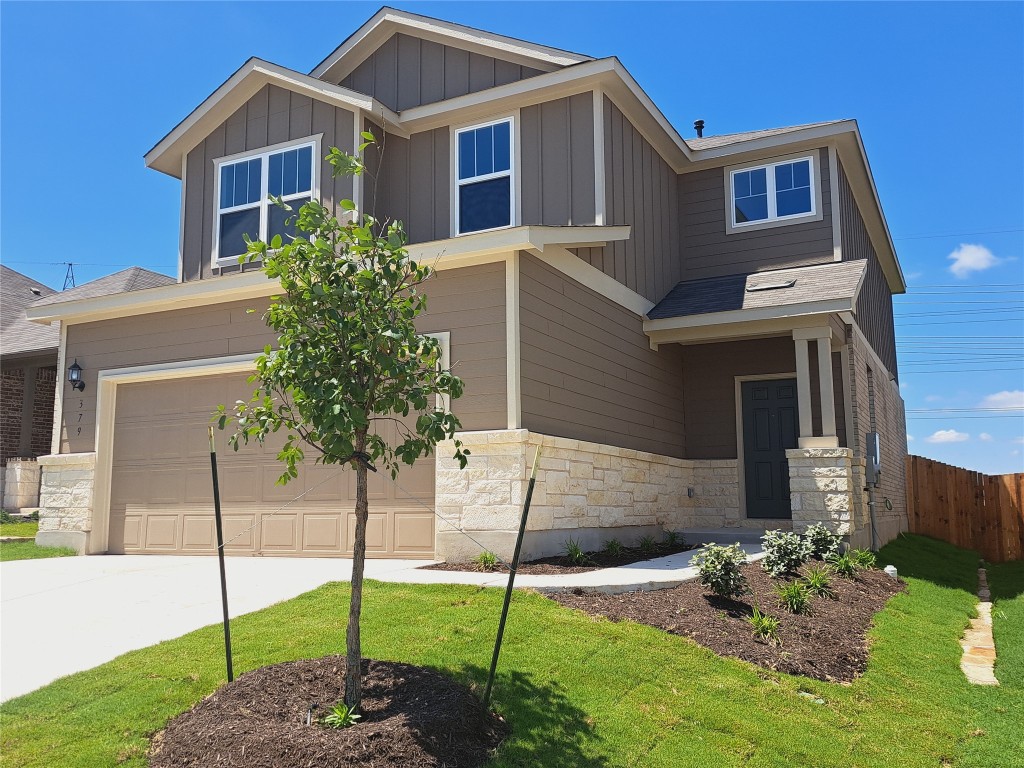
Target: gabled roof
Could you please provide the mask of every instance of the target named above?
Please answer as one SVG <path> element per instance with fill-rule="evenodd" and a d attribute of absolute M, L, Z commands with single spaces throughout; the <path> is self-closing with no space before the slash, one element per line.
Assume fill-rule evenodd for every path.
<path fill-rule="evenodd" d="M 398 32 L 544 70 L 550 70 L 589 60 L 589 56 L 537 44 L 384 6 L 311 71 L 312 76 L 338 83 L 367 58 L 382 44 Z"/>
<path fill-rule="evenodd" d="M 850 261 L 755 273 L 708 278 L 680 282 L 647 314 L 650 320 L 714 313 L 850 299 L 851 304 L 858 291 L 867 266 L 866 260 Z"/>
<path fill-rule="evenodd" d="M 42 296 L 46 297 L 56 293 L 53 289 L 1 264 L 0 266 L 0 356 L 5 356 L 30 352 L 47 352 L 56 351 L 59 341 L 59 332 L 56 327 L 40 325 L 29 321 L 26 317 L 26 308 Z"/>
<path fill-rule="evenodd" d="M 690 148 L 696 150 L 704 150 L 736 144 L 757 139 L 788 134 L 808 129 L 839 124 L 847 121 L 841 120 L 833 120 L 807 124 L 719 135 L 685 139 Z"/>
<path fill-rule="evenodd" d="M 34 302 L 33 308 L 141 290 L 177 283 L 175 278 L 139 267 L 132 267 L 113 274 L 97 279 L 65 291 L 47 296 Z"/>

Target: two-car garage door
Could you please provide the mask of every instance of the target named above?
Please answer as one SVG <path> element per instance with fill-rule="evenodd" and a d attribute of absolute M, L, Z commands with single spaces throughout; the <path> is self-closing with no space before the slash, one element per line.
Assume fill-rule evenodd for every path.
<path fill-rule="evenodd" d="M 112 464 L 109 550 L 116 553 L 157 553 L 200 554 L 216 551 L 208 433 L 212 413 L 221 402 L 230 408 L 238 399 L 248 400 L 253 388 L 242 373 L 119 385 L 117 389 Z M 284 486 L 276 485 L 282 467 L 275 457 L 281 440 L 243 447 L 237 454 L 227 444 L 227 432 L 216 433 L 226 552 L 239 555 L 350 556 L 354 527 L 355 472 L 338 467 L 314 465 L 310 459 L 295 480 Z M 367 532 L 367 554 L 371 557 L 433 557 L 434 549 L 434 463 L 431 456 L 401 470 L 397 486 L 386 472 L 369 473 L 370 511 Z"/>

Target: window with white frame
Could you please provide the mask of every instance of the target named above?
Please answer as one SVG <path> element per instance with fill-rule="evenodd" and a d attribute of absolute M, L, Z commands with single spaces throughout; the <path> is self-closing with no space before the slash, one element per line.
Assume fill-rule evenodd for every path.
<path fill-rule="evenodd" d="M 512 119 L 505 119 L 487 124 L 460 129 L 456 134 L 457 171 L 456 204 L 456 230 L 458 234 L 483 231 L 511 226 L 513 219 L 513 168 Z"/>
<path fill-rule="evenodd" d="M 310 200 L 315 188 L 314 140 L 276 150 L 253 153 L 242 158 L 222 161 L 217 165 L 218 194 L 217 227 L 214 246 L 214 258 L 222 260 L 240 256 L 246 252 L 244 236 L 269 243 L 276 234 L 286 241 L 296 233 L 294 223 L 285 222 L 296 215 L 299 207 Z M 270 195 L 282 198 L 293 210 L 288 212 L 269 200 Z"/>
<path fill-rule="evenodd" d="M 732 203 L 732 226 L 738 228 L 747 225 L 807 217 L 816 215 L 816 193 L 814 187 L 814 174 L 813 157 L 807 157 L 734 170 L 730 172 Z"/>

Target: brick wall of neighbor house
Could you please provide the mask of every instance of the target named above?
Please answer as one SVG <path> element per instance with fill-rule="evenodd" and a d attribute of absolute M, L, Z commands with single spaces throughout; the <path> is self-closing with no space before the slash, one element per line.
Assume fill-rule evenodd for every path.
<path fill-rule="evenodd" d="M 35 394 L 32 413 L 32 425 L 30 449 L 31 456 L 36 457 L 50 453 L 53 427 L 54 405 L 54 397 L 57 378 L 57 371 L 55 367 L 50 367 L 36 369 L 36 377 Z"/>
<path fill-rule="evenodd" d="M 7 459 L 18 456 L 21 438 L 22 408 L 24 392 L 24 370 L 20 368 L 4 368 L 0 373 L 0 464 L 6 463 Z"/>
<path fill-rule="evenodd" d="M 726 188 L 725 173 L 722 166 L 679 175 L 679 213 L 682 223 L 683 280 L 807 265 L 828 263 L 833 260 L 833 248 L 831 198 L 829 193 L 830 173 L 827 150 L 820 149 L 817 156 L 821 170 L 823 219 L 817 221 L 731 234 L 726 232 Z"/>
<path fill-rule="evenodd" d="M 681 349 L 675 345 L 666 345 L 659 351 L 652 351 L 640 317 L 589 289 L 528 254 L 521 254 L 520 293 L 520 315 L 522 426 L 536 432 L 678 457 L 683 455 L 683 410 L 680 392 Z"/>

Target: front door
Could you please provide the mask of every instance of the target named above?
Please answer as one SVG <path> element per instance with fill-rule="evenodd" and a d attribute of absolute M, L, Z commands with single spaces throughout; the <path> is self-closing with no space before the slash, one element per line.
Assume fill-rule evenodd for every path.
<path fill-rule="evenodd" d="M 784 450 L 798 447 L 797 383 L 794 378 L 741 382 L 744 475 L 747 518 L 790 519 L 791 514 L 788 464 Z"/>

